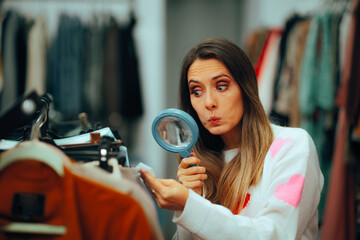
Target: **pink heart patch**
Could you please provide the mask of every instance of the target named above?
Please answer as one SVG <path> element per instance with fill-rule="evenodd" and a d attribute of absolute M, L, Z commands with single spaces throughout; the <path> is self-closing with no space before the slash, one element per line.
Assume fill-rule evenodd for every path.
<path fill-rule="evenodd" d="M 279 185 L 275 191 L 275 197 L 295 207 L 299 205 L 301 198 L 303 188 L 305 179 L 305 177 L 300 174 L 295 174 L 290 177 L 289 182 Z"/>
<path fill-rule="evenodd" d="M 270 147 L 271 156 L 273 159 L 276 155 L 285 144 L 292 141 L 292 139 L 291 138 L 287 138 L 283 139 L 279 137 L 280 138 L 276 138 L 273 142 Z"/>

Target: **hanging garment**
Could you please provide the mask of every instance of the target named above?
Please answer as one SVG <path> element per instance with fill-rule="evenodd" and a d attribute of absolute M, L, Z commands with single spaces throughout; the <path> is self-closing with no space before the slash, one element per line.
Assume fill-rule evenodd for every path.
<path fill-rule="evenodd" d="M 269 117 L 272 107 L 273 101 L 273 95 L 275 75 L 275 71 L 277 64 L 279 53 L 279 45 L 281 37 L 282 31 L 281 29 L 270 29 L 269 35 L 267 43 L 265 47 L 264 52 L 262 63 L 259 69 L 258 76 L 259 96 L 262 104 L 266 113 Z"/>
<path fill-rule="evenodd" d="M 103 73 L 104 65 L 105 33 L 106 32 L 107 24 L 105 20 L 103 20 L 101 16 L 95 15 L 86 30 L 86 37 L 84 57 L 84 83 L 83 92 L 85 104 L 85 110 L 89 115 L 90 119 L 94 119 L 95 121 L 99 121 L 103 119 L 102 116 L 105 113 L 102 111 L 104 104 L 102 92 Z"/>
<path fill-rule="evenodd" d="M 134 17 L 131 17 L 130 23 L 124 26 L 119 26 L 115 19 L 111 18 L 109 29 L 107 30 L 105 54 L 104 61 L 105 61 L 104 68 L 104 89 L 103 93 L 108 111 L 107 112 L 108 116 L 115 115 L 119 115 L 119 117 L 129 120 L 133 120 L 138 117 L 143 113 L 142 98 L 137 58 L 136 47 L 133 38 L 133 31 L 136 21 Z M 112 123 L 110 119 L 111 124 L 115 125 L 117 123 Z"/>
<path fill-rule="evenodd" d="M 261 46 L 261 50 L 256 62 L 256 64 L 254 66 L 254 70 L 257 77 L 258 83 L 259 81 L 259 76 L 261 72 L 261 70 L 263 66 L 264 60 L 264 56 L 266 52 L 266 48 L 267 49 L 270 37 L 270 29 L 266 32 L 266 36 L 263 45 Z"/>
<path fill-rule="evenodd" d="M 46 31 L 45 20 L 41 17 L 37 17 L 34 21 L 33 25 L 31 26 L 28 34 L 27 49 L 27 66 L 25 88 L 25 93 L 29 93 L 35 90 L 40 96 L 46 92 L 46 54 L 47 48 Z"/>
<path fill-rule="evenodd" d="M 334 86 L 332 72 L 331 58 L 334 58 L 330 40 L 331 36 L 330 27 L 330 13 L 325 13 L 322 15 L 317 15 L 313 17 L 308 34 L 302 65 L 301 74 L 301 80 L 299 101 L 302 114 L 308 116 L 314 113 L 316 107 L 320 107 L 323 109 L 328 110 L 333 108 L 335 91 Z"/>
<path fill-rule="evenodd" d="M 245 50 L 248 57 L 254 68 L 259 60 L 259 59 L 268 34 L 269 33 L 269 29 L 265 28 L 261 28 L 257 29 L 246 36 L 245 43 Z"/>
<path fill-rule="evenodd" d="M 120 110 L 120 95 L 122 91 L 120 81 L 121 74 L 122 68 L 122 60 L 120 56 L 120 47 L 122 43 L 121 39 L 119 35 L 118 27 L 118 23 L 116 22 L 115 18 L 111 17 L 109 26 L 106 31 L 105 41 L 104 58 L 103 81 L 102 95 L 103 97 L 106 110 L 105 115 L 105 122 L 110 123 L 110 126 L 119 126 Z M 112 119 L 118 119 L 113 121 Z"/>
<path fill-rule="evenodd" d="M 360 61 L 360 48 L 359 44 L 360 38 L 360 33 L 359 29 L 360 25 L 360 2 L 357 0 L 355 0 L 352 7 L 353 11 L 351 18 L 352 24 L 349 30 L 350 32 L 349 38 L 351 42 L 348 42 L 348 53 L 346 57 L 350 59 L 344 61 L 349 61 L 350 66 L 346 66 L 344 70 L 344 78 L 349 78 L 349 83 L 348 93 L 352 98 L 346 102 L 346 116 L 348 124 L 355 125 L 358 121 L 360 113 L 360 67 L 359 69 Z"/>
<path fill-rule="evenodd" d="M 140 78 L 139 74 L 137 54 L 135 42 L 133 37 L 133 33 L 136 22 L 135 17 L 131 13 L 130 21 L 128 25 L 124 27 L 120 28 L 120 34 L 121 42 L 120 48 L 122 68 L 120 81 L 121 85 L 120 92 L 121 90 L 120 101 L 120 115 L 129 121 L 131 121 L 139 117 L 143 114 L 143 107 L 141 89 Z"/>
<path fill-rule="evenodd" d="M 349 11 L 345 11 L 342 16 L 341 22 L 339 28 L 339 55 L 340 71 L 340 76 L 342 76 L 343 71 L 345 67 L 346 52 L 348 47 L 348 41 L 350 26 L 351 14 Z"/>
<path fill-rule="evenodd" d="M 281 36 L 279 50 L 279 55 L 278 64 L 276 68 L 275 80 L 275 89 L 276 87 L 282 72 L 285 60 L 286 60 L 286 56 L 288 48 L 288 44 L 290 44 L 290 36 L 297 24 L 304 20 L 305 19 L 297 14 L 295 14 L 288 18 L 286 22 Z M 276 90 L 274 94 L 275 99 L 276 97 Z"/>
<path fill-rule="evenodd" d="M 337 88 L 338 80 L 338 43 L 337 39 L 341 15 L 337 13 L 326 12 L 322 12 L 312 18 L 306 42 L 306 45 L 301 67 L 300 77 L 299 98 L 299 104 L 301 115 L 300 126 L 308 131 L 314 141 L 318 151 L 320 164 L 325 180 L 324 189 L 319 206 L 319 219 L 322 219 L 327 191 L 328 181 L 330 173 L 334 135 L 334 131 L 336 122 L 336 112 L 334 112 L 335 92 Z"/>
<path fill-rule="evenodd" d="M 292 41 L 297 40 L 291 35 L 295 34 L 297 25 L 304 21 L 303 17 L 298 16 L 300 15 L 295 14 L 288 19 L 285 24 L 284 30 L 281 36 L 280 44 L 279 49 L 279 56 L 276 68 L 276 71 L 274 79 L 274 88 L 273 103 L 272 110 L 270 116 L 271 121 L 280 125 L 287 126 L 289 125 L 290 109 L 294 107 L 293 100 L 296 93 L 294 86 L 293 76 L 294 66 L 287 66 L 290 64 L 287 62 L 293 60 L 297 54 L 296 50 L 291 48 Z"/>
<path fill-rule="evenodd" d="M 300 115 L 298 103 L 298 82 L 299 68 L 304 50 L 307 33 L 310 21 L 306 20 L 296 22 L 288 34 L 286 48 L 278 78 L 278 81 L 275 85 L 275 92 L 273 108 L 271 115 L 271 120 L 275 122 L 279 122 L 287 126 L 298 127 L 299 125 L 299 119 Z"/>
<path fill-rule="evenodd" d="M 25 22 L 23 18 L 16 12 L 11 11 L 6 14 L 6 16 L 2 26 L 3 27 L 2 36 L 2 53 L 3 85 L 3 89 L 1 93 L 0 104 L 0 109 L 3 109 L 13 103 L 18 97 L 24 93 L 24 88 L 26 65 L 26 49 Z"/>
<path fill-rule="evenodd" d="M 3 52 L 2 44 L 3 38 L 3 26 L 4 20 L 6 15 L 2 13 L 0 13 L 0 95 L 3 89 L 4 82 L 3 77 L 3 62 L 2 64 Z M 1 101 L 0 103 L 1 105 Z"/>
<path fill-rule="evenodd" d="M 84 28 L 79 18 L 77 17 L 71 17 L 65 14 L 61 14 L 59 21 L 59 24 L 57 34 L 50 47 L 49 56 L 49 72 L 47 86 L 48 84 L 48 92 L 52 94 L 54 98 L 54 108 L 61 113 L 63 117 L 63 120 L 69 120 L 76 119 L 78 114 L 82 112 L 83 102 L 82 90 L 83 86 L 84 44 Z"/>
<path fill-rule="evenodd" d="M 336 102 L 339 107 L 339 117 L 337 135 L 330 181 L 324 216 L 321 239 L 328 240 L 343 239 L 356 240 L 355 215 L 354 170 L 347 160 L 351 154 L 349 151 L 350 130 L 351 124 L 355 125 L 358 120 L 358 116 L 356 107 L 358 103 L 354 101 L 359 98 L 359 93 L 357 88 L 359 85 L 360 68 L 358 67 L 360 56 L 360 49 L 357 45 L 360 40 L 359 26 L 360 16 L 360 1 L 356 0 L 352 2 L 350 20 L 347 41 L 347 47 L 344 61 L 345 61 L 341 83 L 337 96 Z M 336 206 L 344 206 L 340 208 Z"/>
<path fill-rule="evenodd" d="M 101 169 L 95 164 L 89 163 L 91 164 L 71 164 L 71 168 L 72 172 L 80 176 L 82 176 L 103 185 L 111 188 L 115 190 L 133 197 L 137 201 L 139 202 L 146 216 L 149 223 L 155 239 L 159 240 L 163 239 L 163 237 L 159 223 L 157 214 L 155 206 L 153 201 L 151 197 L 147 191 L 137 182 L 140 180 L 136 180 L 136 176 L 137 172 L 134 168 L 125 167 L 121 167 L 118 174 L 114 173 L 109 173 Z M 112 165 L 113 167 L 117 166 L 117 163 Z M 116 172 L 115 169 L 112 171 Z"/>
<path fill-rule="evenodd" d="M 39 230 L 31 235 L 36 238 L 40 237 L 41 224 L 45 224 L 53 233 L 48 233 L 48 239 L 155 239 L 145 214 L 139 203 L 132 197 L 110 188 L 72 172 L 70 161 L 61 151 L 50 145 L 35 141 L 30 142 L 23 142 L 13 149 L 3 153 L 0 158 L 0 190 L 2 194 L 0 201 L 0 222 L 1 228 L 0 239 L 4 239 L 8 235 L 16 236 L 17 233 L 12 232 L 10 227 L 20 223 L 32 226 L 33 231 Z M 25 229 L 16 229 L 21 232 Z"/>
<path fill-rule="evenodd" d="M 349 138 L 348 140 L 349 132 L 349 126 L 346 122 L 346 111 L 343 107 L 339 112 L 338 128 L 336 141 L 330 178 L 329 179 L 328 189 L 326 197 L 326 204 L 324 208 L 323 218 L 321 230 L 321 240 L 336 240 L 340 239 L 355 240 L 355 215 L 354 198 L 355 200 L 354 191 L 354 184 L 353 180 L 354 176 L 354 169 L 350 166 L 347 165 L 345 160 L 348 154 Z"/>
<path fill-rule="evenodd" d="M 129 23 L 121 26 L 113 17 L 107 30 L 105 40 L 104 73 L 103 91 L 104 101 L 106 108 L 106 123 L 113 127 L 118 129 L 121 136 L 127 146 L 131 147 L 133 143 L 132 138 L 137 126 L 136 122 L 143 113 L 143 107 L 140 80 L 135 42 L 133 38 L 133 31 L 136 21 L 132 15 Z"/>
<path fill-rule="evenodd" d="M 290 126 L 295 127 L 299 127 L 300 125 L 300 112 L 298 100 L 299 99 L 298 95 L 299 91 L 299 83 L 300 79 L 299 78 L 300 68 L 303 56 L 306 40 L 307 35 L 310 25 L 310 21 L 308 20 L 304 22 L 303 22 L 297 26 L 296 32 L 294 37 L 297 39 L 292 43 L 292 50 L 293 48 L 295 52 L 296 50 L 294 49 L 298 49 L 297 53 L 298 54 L 294 56 L 293 63 L 293 75 L 294 79 L 293 80 L 294 88 L 295 96 L 294 94 L 293 104 L 294 104 L 290 112 Z"/>

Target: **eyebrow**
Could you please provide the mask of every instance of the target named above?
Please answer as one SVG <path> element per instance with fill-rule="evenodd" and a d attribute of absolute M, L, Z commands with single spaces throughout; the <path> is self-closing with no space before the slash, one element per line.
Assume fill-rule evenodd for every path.
<path fill-rule="evenodd" d="M 220 74 L 220 75 L 213 77 L 212 80 L 215 80 L 219 78 L 224 77 L 230 78 L 228 75 L 224 74 Z"/>
<path fill-rule="evenodd" d="M 222 74 L 218 75 L 212 78 L 213 81 L 218 79 L 222 77 L 224 77 L 231 78 L 227 75 L 225 74 Z M 195 80 L 191 80 L 187 83 L 189 84 L 193 82 L 194 83 L 199 83 L 199 81 Z"/>
<path fill-rule="evenodd" d="M 196 83 L 195 84 L 200 82 L 195 80 L 190 80 L 188 83 L 189 86 L 191 82 L 192 83 Z"/>

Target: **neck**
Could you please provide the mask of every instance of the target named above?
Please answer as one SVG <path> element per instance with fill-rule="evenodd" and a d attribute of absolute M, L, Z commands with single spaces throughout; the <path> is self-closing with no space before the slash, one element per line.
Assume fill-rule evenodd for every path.
<path fill-rule="evenodd" d="M 239 131 L 235 131 L 234 128 L 232 131 L 225 134 L 221 135 L 221 137 L 224 143 L 225 148 L 223 149 L 227 150 L 234 149 L 234 148 L 238 148 L 240 145 L 241 140 L 241 136 L 239 133 Z"/>

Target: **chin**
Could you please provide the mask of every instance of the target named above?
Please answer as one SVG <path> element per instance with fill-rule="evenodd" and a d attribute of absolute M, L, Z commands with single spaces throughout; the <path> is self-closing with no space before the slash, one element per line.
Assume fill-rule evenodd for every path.
<path fill-rule="evenodd" d="M 225 133 L 225 131 L 220 127 L 212 127 L 208 128 L 208 131 L 213 135 L 221 135 Z"/>

